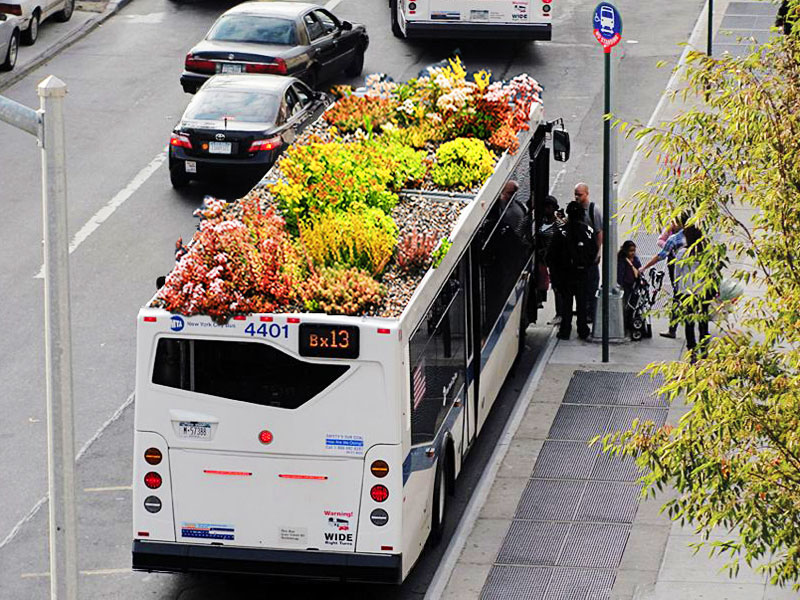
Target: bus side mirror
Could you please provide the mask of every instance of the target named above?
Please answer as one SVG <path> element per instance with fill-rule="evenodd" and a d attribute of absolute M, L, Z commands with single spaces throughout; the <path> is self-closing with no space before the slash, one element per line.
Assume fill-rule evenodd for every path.
<path fill-rule="evenodd" d="M 568 132 L 563 129 L 554 129 L 552 132 L 552 142 L 554 158 L 556 161 L 563 162 L 568 161 L 570 153 L 570 141 Z"/>
<path fill-rule="evenodd" d="M 166 276 L 158 276 L 156 280 L 156 286 L 157 290 L 159 290 L 164 286 L 166 278 Z"/>

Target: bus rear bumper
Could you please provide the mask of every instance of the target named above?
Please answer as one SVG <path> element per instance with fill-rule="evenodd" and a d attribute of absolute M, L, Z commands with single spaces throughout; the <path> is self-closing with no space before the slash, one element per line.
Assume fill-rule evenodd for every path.
<path fill-rule="evenodd" d="M 551 23 L 525 24 L 491 24 L 452 22 L 408 21 L 406 25 L 406 38 L 425 38 L 484 39 L 544 41 L 551 41 L 552 29 Z"/>
<path fill-rule="evenodd" d="M 132 551 L 132 569 L 143 571 L 176 572 L 202 572 L 291 576 L 305 578 L 316 578 L 400 584 L 402 580 L 402 554 L 361 554 L 314 551 L 265 549 L 193 544 L 185 544 L 134 540 Z"/>

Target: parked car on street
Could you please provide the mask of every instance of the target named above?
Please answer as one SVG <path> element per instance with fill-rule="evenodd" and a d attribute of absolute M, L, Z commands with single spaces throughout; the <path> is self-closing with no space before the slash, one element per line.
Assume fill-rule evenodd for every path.
<path fill-rule="evenodd" d="M 18 19 L 11 15 L 0 13 L 0 71 L 9 71 L 15 66 L 17 58 L 18 52 L 20 33 L 20 28 Z"/>
<path fill-rule="evenodd" d="M 204 39 L 187 53 L 183 72 L 180 79 L 184 91 L 194 93 L 207 78 L 218 73 L 263 73 L 294 76 L 304 81 L 313 89 L 320 82 L 342 72 L 353 77 L 361 74 L 369 39 L 364 26 L 340 20 L 327 10 L 315 4 L 288 2 L 245 2 L 226 11 L 213 25 Z"/>
<path fill-rule="evenodd" d="M 21 31 L 20 40 L 23 45 L 33 45 L 38 37 L 40 24 L 46 19 L 51 17 L 58 22 L 66 22 L 71 18 L 74 11 L 75 0 L 8 0 L 0 3 L 0 13 L 11 14 L 19 17 L 21 22 L 20 27 Z"/>
<path fill-rule="evenodd" d="M 183 187 L 191 181 L 227 171 L 242 171 L 263 175 L 274 162 L 282 150 L 292 143 L 299 133 L 321 113 L 329 103 L 326 93 L 312 91 L 305 83 L 295 78 L 274 75 L 220 74 L 212 77 L 206 81 L 187 107 L 170 140 L 169 167 L 171 183 L 176 188 Z"/>

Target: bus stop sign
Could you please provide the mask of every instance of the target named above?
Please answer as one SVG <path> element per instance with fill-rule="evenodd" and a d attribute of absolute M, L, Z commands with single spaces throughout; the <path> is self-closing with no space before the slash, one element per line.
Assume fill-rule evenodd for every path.
<path fill-rule="evenodd" d="M 610 53 L 612 47 L 616 45 L 621 40 L 622 28 L 622 20 L 619 12 L 610 2 L 601 2 L 595 9 L 593 17 L 593 32 L 597 40 L 603 46 L 605 53 Z"/>

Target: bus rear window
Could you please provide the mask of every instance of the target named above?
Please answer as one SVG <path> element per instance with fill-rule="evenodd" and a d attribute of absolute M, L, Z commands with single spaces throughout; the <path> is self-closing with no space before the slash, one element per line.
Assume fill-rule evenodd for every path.
<path fill-rule="evenodd" d="M 154 384 L 250 403 L 287 409 L 296 409 L 330 386 L 350 368 L 346 365 L 315 364 L 298 360 L 271 346 L 256 342 L 241 342 L 169 338 L 163 338 L 158 341 L 152 380 Z"/>

